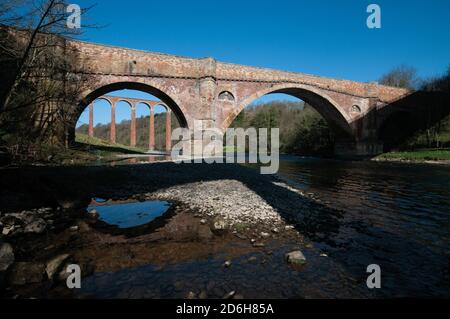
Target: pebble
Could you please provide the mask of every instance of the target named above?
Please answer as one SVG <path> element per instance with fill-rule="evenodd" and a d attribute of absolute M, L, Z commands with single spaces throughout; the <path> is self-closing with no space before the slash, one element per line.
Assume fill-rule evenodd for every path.
<path fill-rule="evenodd" d="M 187 294 L 186 299 L 194 299 L 196 298 L 196 294 L 193 292 L 191 291 Z"/>
<path fill-rule="evenodd" d="M 306 263 L 306 259 L 302 252 L 300 250 L 296 250 L 286 254 L 285 256 L 288 263 L 293 264 L 301 265 Z"/>
<path fill-rule="evenodd" d="M 213 216 L 212 230 L 222 230 L 225 228 L 231 228 L 235 225 L 242 224 L 259 227 L 266 225 L 273 228 L 283 224 L 281 217 L 278 212 L 259 195 L 240 181 L 223 179 L 214 181 L 206 181 L 202 183 L 192 183 L 173 186 L 150 194 L 153 197 L 162 198 L 166 198 L 182 202 L 194 210 L 200 207 L 206 216 Z M 219 192 L 222 196 L 216 196 Z"/>
<path fill-rule="evenodd" d="M 223 299 L 229 299 L 233 298 L 233 297 L 236 293 L 235 291 L 231 291 L 224 295 Z"/>

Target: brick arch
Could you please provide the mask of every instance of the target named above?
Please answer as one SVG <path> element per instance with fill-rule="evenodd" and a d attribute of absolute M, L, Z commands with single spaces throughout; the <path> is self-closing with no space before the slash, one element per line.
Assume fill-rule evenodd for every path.
<path fill-rule="evenodd" d="M 152 106 L 148 103 L 144 101 L 139 101 L 136 105 L 137 108 L 137 105 L 142 104 L 146 106 L 147 106 L 147 107 L 150 113 L 151 109 Z"/>
<path fill-rule="evenodd" d="M 161 89 L 153 85 L 136 82 L 116 82 L 112 83 L 106 84 L 85 92 L 84 96 L 82 97 L 75 113 L 75 117 L 78 118 L 81 113 L 80 109 L 82 110 L 93 101 L 98 98 L 111 92 L 126 89 L 141 91 L 153 95 L 162 101 L 161 105 L 167 109 L 168 108 L 174 113 L 181 127 L 188 127 L 188 113 L 180 103 L 177 103 L 175 98 L 169 95 Z M 127 102 L 125 98 L 123 101 Z"/>
<path fill-rule="evenodd" d="M 282 93 L 296 97 L 306 102 L 318 111 L 325 119 L 331 125 L 341 134 L 352 136 L 353 132 L 351 125 L 351 118 L 337 102 L 324 92 L 313 87 L 300 84 L 280 84 L 265 88 L 260 90 L 248 96 L 241 98 L 233 112 L 221 123 L 221 127 L 223 130 L 227 129 L 242 110 L 259 98 L 265 95 L 277 93 Z"/>
<path fill-rule="evenodd" d="M 166 104 L 162 103 L 156 103 L 154 106 L 155 109 L 158 105 L 159 106 L 163 107 L 166 111 L 167 112 L 171 110 Z"/>
<path fill-rule="evenodd" d="M 105 97 L 100 97 L 94 100 L 102 100 L 106 101 L 109 105 L 111 108 L 112 104 L 112 103 L 109 98 Z M 87 105 L 86 106 L 87 108 Z"/>
<path fill-rule="evenodd" d="M 116 103 L 123 102 L 127 104 L 130 108 L 130 110 L 133 106 L 131 102 L 126 99 L 120 98 L 122 99 L 118 99 L 116 102 Z"/>

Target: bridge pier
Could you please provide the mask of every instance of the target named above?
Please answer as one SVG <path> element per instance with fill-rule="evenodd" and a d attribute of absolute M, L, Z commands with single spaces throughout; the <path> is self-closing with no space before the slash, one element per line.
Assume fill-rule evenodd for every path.
<path fill-rule="evenodd" d="M 354 159 L 363 158 L 369 158 L 381 154 L 383 151 L 383 143 L 379 141 L 336 141 L 334 152 L 337 157 Z"/>
<path fill-rule="evenodd" d="M 169 108 L 167 108 L 166 117 L 166 122 L 165 126 L 166 132 L 165 140 L 166 144 L 166 151 L 169 152 L 170 152 L 172 148 L 171 139 L 171 112 Z"/>
<path fill-rule="evenodd" d="M 111 115 L 110 134 L 110 140 L 112 144 L 115 144 L 116 142 L 116 127 L 115 114 L 116 102 L 114 101 L 111 105 Z"/>
<path fill-rule="evenodd" d="M 154 118 L 154 107 L 152 106 L 150 106 L 150 113 L 149 132 L 149 150 L 152 151 L 155 149 L 155 137 Z"/>
<path fill-rule="evenodd" d="M 94 131 L 93 116 L 93 103 L 89 104 L 89 126 L 88 133 L 89 137 L 93 137 L 94 135 Z"/>
<path fill-rule="evenodd" d="M 137 146 L 136 145 L 136 106 L 134 103 L 131 108 L 131 119 L 130 138 L 130 145 L 133 147 Z"/>

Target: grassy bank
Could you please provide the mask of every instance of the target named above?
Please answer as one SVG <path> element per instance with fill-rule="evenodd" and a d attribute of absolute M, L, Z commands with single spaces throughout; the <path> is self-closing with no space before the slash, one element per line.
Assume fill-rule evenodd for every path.
<path fill-rule="evenodd" d="M 420 150 L 408 151 L 395 151 L 382 154 L 374 158 L 373 160 L 380 161 L 394 161 L 417 162 L 435 162 L 450 163 L 450 149 L 418 149 Z"/>
<path fill-rule="evenodd" d="M 144 154 L 145 150 L 138 148 L 120 144 L 112 144 L 101 139 L 82 134 L 77 133 L 74 145 L 72 145 L 68 150 L 60 150 L 53 155 L 51 159 L 49 157 L 49 162 L 66 165 L 69 164 L 80 164 L 98 161 L 102 161 L 117 160 L 116 155 L 131 154 Z"/>
<path fill-rule="evenodd" d="M 82 134 L 77 133 L 75 139 L 76 145 L 73 147 L 84 149 L 87 151 L 91 151 L 101 155 L 124 154 L 141 154 L 146 151 L 142 149 L 137 147 L 132 147 L 127 145 L 119 144 L 111 144 L 110 142 L 94 137 L 89 137 L 88 135 Z"/>

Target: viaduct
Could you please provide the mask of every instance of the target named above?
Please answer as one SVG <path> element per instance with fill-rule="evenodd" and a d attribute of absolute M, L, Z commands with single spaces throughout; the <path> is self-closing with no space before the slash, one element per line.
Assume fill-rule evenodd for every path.
<path fill-rule="evenodd" d="M 149 132 L 149 140 L 148 149 L 151 151 L 155 150 L 155 115 L 154 110 L 156 106 L 160 105 L 166 109 L 165 118 L 165 143 L 166 151 L 168 152 L 172 149 L 171 132 L 171 111 L 169 107 L 162 102 L 144 99 L 139 99 L 123 97 L 110 96 L 106 95 L 97 99 L 105 100 L 110 104 L 111 108 L 110 137 L 110 142 L 114 144 L 116 143 L 116 103 L 123 102 L 127 103 L 131 108 L 130 135 L 130 145 L 134 147 L 136 144 L 137 135 L 136 122 L 136 106 L 139 104 L 144 104 L 150 109 Z M 94 103 L 89 103 L 89 114 L 88 135 L 93 138 L 94 134 Z"/>
<path fill-rule="evenodd" d="M 82 84 L 81 91 L 71 122 L 70 134 L 74 135 L 76 123 L 82 111 L 95 100 L 115 90 L 128 89 L 140 90 L 153 95 L 162 101 L 164 106 L 171 110 L 167 121 L 170 121 L 170 114 L 176 116 L 181 126 L 192 128 L 194 120 L 202 120 L 203 129 L 214 128 L 225 131 L 244 108 L 263 95 L 274 93 L 283 93 L 300 98 L 316 109 L 328 122 L 336 134 L 337 143 L 335 152 L 340 155 L 350 155 L 367 156 L 383 152 L 383 142 L 380 138 L 380 129 L 387 116 L 390 105 L 397 104 L 412 94 L 409 90 L 383 86 L 376 83 L 364 83 L 275 70 L 220 62 L 212 58 L 203 58 L 197 59 L 69 40 L 70 46 L 76 49 L 80 62 L 79 72 L 95 80 Z M 109 100 L 112 105 L 117 101 Z M 114 131 L 110 136 L 114 139 Z M 152 140 L 148 145 L 152 148 Z M 135 133 L 132 142 L 136 139 Z"/>

